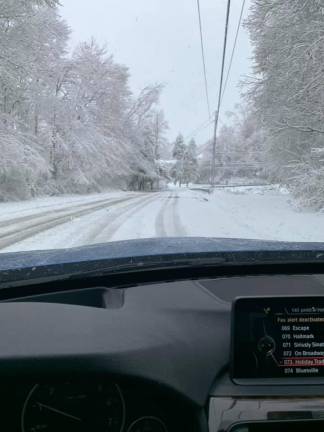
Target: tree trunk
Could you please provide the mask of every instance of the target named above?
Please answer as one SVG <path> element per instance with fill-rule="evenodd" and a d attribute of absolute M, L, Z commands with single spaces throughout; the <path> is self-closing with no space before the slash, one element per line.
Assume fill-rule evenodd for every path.
<path fill-rule="evenodd" d="M 57 179 L 58 172 L 57 165 L 57 154 L 56 156 L 57 150 L 57 135 L 56 118 L 56 114 L 55 112 L 53 118 L 52 137 L 52 142 L 51 155 L 51 159 L 52 171 L 54 179 Z"/>

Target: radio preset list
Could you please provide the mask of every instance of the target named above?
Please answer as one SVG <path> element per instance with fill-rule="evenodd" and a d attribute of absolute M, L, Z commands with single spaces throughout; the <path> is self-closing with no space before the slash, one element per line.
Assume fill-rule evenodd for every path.
<path fill-rule="evenodd" d="M 242 298 L 237 300 L 233 306 L 232 355 L 232 375 L 233 379 L 274 378 L 324 377 L 324 297 L 285 297 L 271 298 L 261 297 L 259 298 Z"/>
<path fill-rule="evenodd" d="M 324 367 L 324 334 L 324 308 L 313 306 L 309 308 L 295 307 L 287 310 L 287 315 L 279 314 L 275 315 L 276 324 L 280 327 L 281 335 L 281 351 L 282 355 L 280 360 L 280 366 L 284 368 L 284 374 L 289 375 L 296 373 L 309 374 L 319 374 L 319 367 Z"/>

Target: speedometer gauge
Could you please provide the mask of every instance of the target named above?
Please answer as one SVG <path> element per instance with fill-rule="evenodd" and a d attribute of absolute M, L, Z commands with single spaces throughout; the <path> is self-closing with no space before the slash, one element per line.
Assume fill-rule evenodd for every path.
<path fill-rule="evenodd" d="M 141 417 L 132 423 L 129 427 L 127 431 L 128 432 L 168 432 L 166 426 L 162 420 L 156 417 Z"/>
<path fill-rule="evenodd" d="M 32 432 L 39 431 L 54 432 L 66 430 L 70 432 L 88 431 L 92 430 L 98 432 L 120 432 L 123 428 L 125 420 L 125 405 L 123 397 L 119 387 L 114 384 L 94 384 L 66 383 L 57 385 L 35 385 L 29 393 L 24 404 L 22 412 L 21 423 L 23 432 Z"/>

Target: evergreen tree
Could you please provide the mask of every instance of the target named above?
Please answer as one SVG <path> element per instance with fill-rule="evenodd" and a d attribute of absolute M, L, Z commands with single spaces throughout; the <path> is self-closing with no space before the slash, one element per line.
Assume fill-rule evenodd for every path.
<path fill-rule="evenodd" d="M 180 188 L 181 186 L 183 181 L 184 167 L 184 162 L 186 151 L 186 145 L 184 141 L 184 138 L 182 134 L 179 134 L 176 139 L 174 144 L 173 151 L 172 153 L 173 157 L 176 161 L 172 170 L 171 174 L 175 184 L 179 183 Z"/>

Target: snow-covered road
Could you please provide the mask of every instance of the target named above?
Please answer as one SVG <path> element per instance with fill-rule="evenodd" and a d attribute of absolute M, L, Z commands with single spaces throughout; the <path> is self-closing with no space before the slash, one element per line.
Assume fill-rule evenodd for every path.
<path fill-rule="evenodd" d="M 324 214 L 307 211 L 298 211 L 293 204 L 292 198 L 275 187 L 241 187 L 215 190 L 213 194 L 196 190 L 176 189 L 155 193 L 112 192 L 86 196 L 72 196 L 45 198 L 18 203 L 0 203 L 0 252 L 71 247 L 104 242 L 134 238 L 177 236 L 237 237 L 242 238 L 293 241 L 324 241 Z"/>

